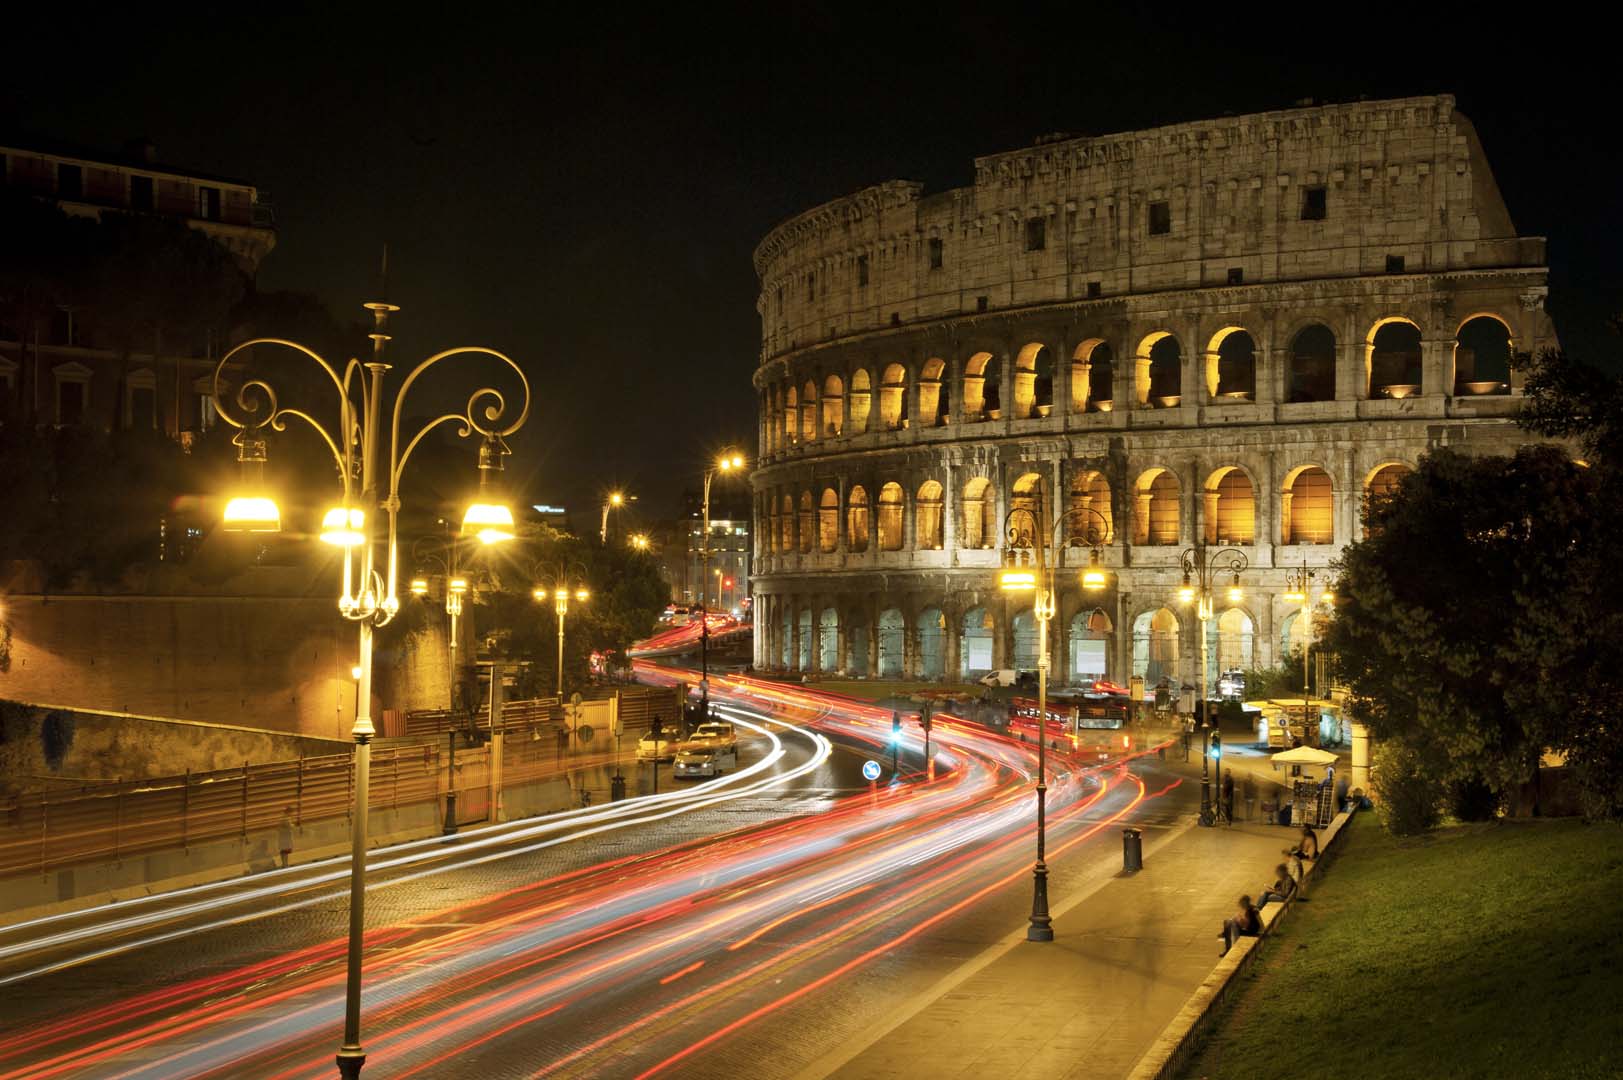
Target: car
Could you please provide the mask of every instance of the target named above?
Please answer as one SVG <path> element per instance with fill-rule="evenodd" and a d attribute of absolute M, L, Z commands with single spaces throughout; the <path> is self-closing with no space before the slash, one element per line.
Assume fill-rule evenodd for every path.
<path fill-rule="evenodd" d="M 737 768 L 735 749 L 710 742 L 690 742 L 684 744 L 676 750 L 674 758 L 673 775 L 678 778 L 689 777 L 714 777 L 726 770 Z"/>
<path fill-rule="evenodd" d="M 690 741 L 695 744 L 710 744 L 732 751 L 736 751 L 737 738 L 734 726 L 731 722 L 719 721 L 708 721 L 700 724 L 694 731 Z"/>
<path fill-rule="evenodd" d="M 665 734 L 656 735 L 652 732 L 648 732 L 639 739 L 636 750 L 636 757 L 639 762 L 659 762 L 672 760 L 675 753 L 676 741 Z"/>
<path fill-rule="evenodd" d="M 997 669 L 989 672 L 977 681 L 982 685 L 994 688 L 1005 688 L 1014 687 L 1035 689 L 1037 685 L 1036 674 L 1030 671 L 1019 671 L 1012 669 Z"/>

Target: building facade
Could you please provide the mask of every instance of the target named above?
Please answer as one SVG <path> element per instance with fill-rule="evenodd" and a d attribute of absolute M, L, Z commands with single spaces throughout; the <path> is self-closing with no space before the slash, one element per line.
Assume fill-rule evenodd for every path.
<path fill-rule="evenodd" d="M 1393 485 L 1432 447 L 1501 454 L 1527 441 L 1514 423 L 1520 391 L 1509 355 L 1551 345 L 1543 239 L 1517 236 L 1474 130 L 1448 95 L 1291 109 L 1096 138 L 1050 137 L 1029 148 L 976 159 L 973 186 L 928 195 L 914 182 L 890 181 L 807 211 L 775 228 L 754 252 L 764 341 L 758 367 L 760 465 L 754 474 L 756 666 L 944 679 L 1036 665 L 1037 631 L 1029 594 L 1016 600 L 996 587 L 1010 513 L 1046 502 L 1059 548 L 1050 674 L 1057 684 L 1095 678 L 1197 681 L 1200 620 L 1178 598 L 1185 550 L 1236 548 L 1247 561 L 1240 599 L 1229 601 L 1224 580 L 1207 631 L 1210 671 L 1274 664 L 1313 631 L 1299 603 L 1285 600 L 1289 575 L 1310 569 L 1323 589 L 1339 549 L 1359 534 L 1363 498 Z M 1107 587 L 1085 591 L 1078 580 L 1097 540 Z"/>
<path fill-rule="evenodd" d="M 684 514 L 682 525 L 685 541 L 685 559 L 678 598 L 682 603 L 695 604 L 707 602 L 714 610 L 743 616 L 749 608 L 749 582 L 751 570 L 751 500 L 747 494 L 721 490 L 719 484 L 711 499 L 708 567 L 705 563 L 702 497 L 698 491 L 684 491 Z M 704 586 L 708 574 L 708 593 Z"/>

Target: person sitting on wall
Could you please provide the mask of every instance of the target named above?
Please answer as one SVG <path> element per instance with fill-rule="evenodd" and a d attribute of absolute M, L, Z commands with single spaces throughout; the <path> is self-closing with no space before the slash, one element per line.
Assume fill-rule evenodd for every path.
<path fill-rule="evenodd" d="M 1319 847 L 1316 833 L 1311 825 L 1304 824 L 1298 843 L 1291 853 L 1297 855 L 1305 861 L 1315 861 L 1319 854 Z"/>
<path fill-rule="evenodd" d="M 1260 906 L 1264 906 L 1270 902 L 1284 903 L 1294 895 L 1297 889 L 1297 880 L 1286 863 L 1276 865 L 1275 880 L 1263 890 L 1260 900 Z"/>
<path fill-rule="evenodd" d="M 1245 894 L 1238 899 L 1235 916 L 1225 921 L 1220 937 L 1225 942 L 1219 956 L 1226 955 L 1241 936 L 1258 936 L 1261 931 L 1260 915 L 1250 896 Z"/>

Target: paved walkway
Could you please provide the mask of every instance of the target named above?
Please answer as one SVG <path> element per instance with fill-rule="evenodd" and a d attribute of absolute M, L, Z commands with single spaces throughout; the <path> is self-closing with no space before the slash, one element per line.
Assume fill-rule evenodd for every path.
<path fill-rule="evenodd" d="M 1244 822 L 1231 828 L 1202 829 L 1187 824 L 1157 838 L 1146 832 L 1145 870 L 1130 877 L 1118 876 L 1077 895 L 1054 897 L 1056 940 L 1050 944 L 1026 943 L 1023 927 L 940 981 L 801 1074 L 802 1078 L 997 1077 L 1001 1080 L 1044 1080 L 1125 1076 L 1217 964 L 1220 928 L 1241 893 L 1258 894 L 1295 830 Z"/>

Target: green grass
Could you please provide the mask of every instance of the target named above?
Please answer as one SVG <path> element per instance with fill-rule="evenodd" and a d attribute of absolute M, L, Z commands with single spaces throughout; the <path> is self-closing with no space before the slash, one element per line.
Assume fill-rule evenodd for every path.
<path fill-rule="evenodd" d="M 1182 1074 L 1185 1078 L 1328 1077 L 1375 1080 L 1417 1077 L 1610 1077 L 1623 1075 L 1623 829 L 1564 820 L 1456 826 L 1417 839 L 1388 836 L 1372 814 L 1360 815 L 1308 895 L 1287 917 L 1223 1008 L 1203 1050 Z"/>
<path fill-rule="evenodd" d="M 868 680 L 816 679 L 807 685 L 813 688 L 870 700 L 893 697 L 903 697 L 919 692 L 965 694 L 977 697 L 984 688 L 975 685 L 917 681 L 885 680 Z"/>

